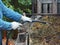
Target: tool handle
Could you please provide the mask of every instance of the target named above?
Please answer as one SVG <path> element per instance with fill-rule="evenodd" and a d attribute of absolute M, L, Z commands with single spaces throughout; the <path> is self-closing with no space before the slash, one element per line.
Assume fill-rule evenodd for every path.
<path fill-rule="evenodd" d="M 48 23 L 43 21 L 37 20 L 32 20 L 32 22 L 26 21 L 22 22 L 24 23 L 28 22 L 29 23 L 37 22 L 45 24 Z"/>

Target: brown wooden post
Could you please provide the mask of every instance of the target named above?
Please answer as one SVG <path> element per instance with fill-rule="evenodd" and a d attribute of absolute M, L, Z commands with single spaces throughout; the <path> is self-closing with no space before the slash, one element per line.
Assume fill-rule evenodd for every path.
<path fill-rule="evenodd" d="M 57 14 L 57 0 L 53 0 L 53 14 Z"/>
<path fill-rule="evenodd" d="M 33 14 L 33 13 L 37 13 L 37 0 L 32 0 L 32 16 Z"/>
<path fill-rule="evenodd" d="M 41 12 L 41 6 L 42 0 L 37 0 L 37 13 L 40 14 Z"/>

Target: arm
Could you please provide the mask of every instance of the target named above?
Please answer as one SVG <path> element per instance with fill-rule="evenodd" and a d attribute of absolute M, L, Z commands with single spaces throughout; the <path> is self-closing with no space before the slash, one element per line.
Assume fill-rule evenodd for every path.
<path fill-rule="evenodd" d="M 1 18 L 0 20 L 0 28 L 2 29 L 9 30 L 13 29 L 11 27 L 11 23 L 9 22 L 3 21 Z"/>
<path fill-rule="evenodd" d="M 22 15 L 16 12 L 11 9 L 7 8 L 3 3 L 1 3 L 2 7 L 2 9 L 4 16 L 5 16 L 16 21 L 20 21 L 20 20 L 22 16 Z"/>

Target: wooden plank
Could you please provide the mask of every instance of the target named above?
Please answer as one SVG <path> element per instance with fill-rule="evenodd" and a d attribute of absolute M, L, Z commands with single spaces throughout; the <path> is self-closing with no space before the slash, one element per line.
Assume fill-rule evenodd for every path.
<path fill-rule="evenodd" d="M 52 0 L 42 0 L 42 3 L 52 3 Z"/>
<path fill-rule="evenodd" d="M 49 6 L 49 13 L 52 13 L 53 9 L 52 11 L 52 3 L 50 3 Z"/>
<path fill-rule="evenodd" d="M 42 9 L 42 13 L 47 13 L 48 12 L 47 9 L 47 4 L 44 3 L 42 6 L 43 10 Z"/>
<path fill-rule="evenodd" d="M 28 17 L 29 14 L 31 18 L 32 15 L 58 15 L 56 16 L 60 15 L 60 13 L 55 14 L 53 13 L 34 13 L 32 14 L 26 13 Z"/>
<path fill-rule="evenodd" d="M 53 13 L 56 14 L 57 12 L 57 0 L 53 0 Z"/>
<path fill-rule="evenodd" d="M 37 13 L 41 13 L 41 0 L 37 0 Z"/>
<path fill-rule="evenodd" d="M 60 13 L 55 14 L 51 13 L 35 13 L 31 14 L 27 13 L 27 15 L 32 15 L 30 16 L 35 15 L 33 16 L 38 15 L 40 15 L 47 16 L 45 15 L 50 16 L 60 16 Z"/>
<path fill-rule="evenodd" d="M 42 1 L 42 3 L 52 3 L 52 1 Z"/>
<path fill-rule="evenodd" d="M 48 4 L 45 4 L 45 13 L 48 13 Z"/>

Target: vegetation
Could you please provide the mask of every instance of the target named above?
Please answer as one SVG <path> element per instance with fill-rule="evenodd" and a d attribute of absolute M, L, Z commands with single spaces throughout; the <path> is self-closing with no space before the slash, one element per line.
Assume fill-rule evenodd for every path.
<path fill-rule="evenodd" d="M 9 8 L 10 8 L 15 11 L 16 11 L 21 14 L 23 14 L 23 12 L 31 14 L 31 7 L 32 5 L 31 0 L 3 0 L 4 4 Z M 5 17 L 4 16 L 4 20 L 11 21 L 12 21 L 12 20 Z"/>
<path fill-rule="evenodd" d="M 33 33 L 31 35 L 32 42 L 31 41 L 32 45 L 39 45 L 40 43 L 41 45 L 57 45 L 57 44 L 60 44 L 60 41 L 59 40 L 60 40 L 60 20 L 59 20 L 60 19 L 60 16 L 45 16 L 41 19 L 43 20 L 50 23 L 49 25 L 46 25 L 46 24 L 35 23 L 32 28 Z M 33 43 L 32 42 L 33 42 Z M 53 43 L 54 42 L 54 43 Z M 57 43 L 58 42 L 58 43 Z"/>
<path fill-rule="evenodd" d="M 31 4 L 32 6 L 31 0 L 3 0 L 3 1 L 7 7 L 8 7 L 16 11 L 17 11 L 22 14 L 23 12 L 30 13 L 31 13 Z"/>

